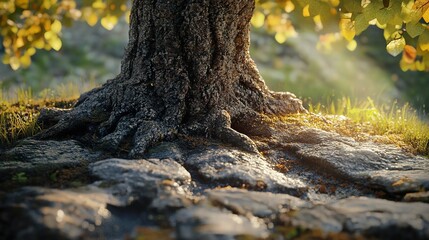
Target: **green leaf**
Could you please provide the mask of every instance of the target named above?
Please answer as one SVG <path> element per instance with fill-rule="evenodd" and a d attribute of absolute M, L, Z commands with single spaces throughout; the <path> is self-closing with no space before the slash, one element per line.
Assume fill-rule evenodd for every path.
<path fill-rule="evenodd" d="M 359 14 L 355 17 L 354 21 L 356 22 L 354 23 L 355 31 L 356 35 L 358 35 L 362 32 L 367 29 L 369 25 L 369 21 L 367 20 L 363 14 Z"/>
<path fill-rule="evenodd" d="M 429 51 L 429 31 L 424 31 L 420 36 L 418 41 L 420 48 L 424 51 Z"/>
<path fill-rule="evenodd" d="M 395 16 L 395 13 L 389 9 L 385 8 L 387 9 L 382 9 L 377 12 L 376 16 L 379 23 L 383 25 L 390 22 Z"/>
<path fill-rule="evenodd" d="M 420 35 L 424 32 L 425 28 L 422 24 L 417 22 L 417 23 L 410 22 L 406 24 L 406 32 L 413 38 L 414 38 Z"/>
<path fill-rule="evenodd" d="M 347 12 L 354 13 L 358 13 L 362 11 L 361 1 L 353 0 L 349 1 L 342 1 L 342 9 L 343 7 L 346 11 Z"/>

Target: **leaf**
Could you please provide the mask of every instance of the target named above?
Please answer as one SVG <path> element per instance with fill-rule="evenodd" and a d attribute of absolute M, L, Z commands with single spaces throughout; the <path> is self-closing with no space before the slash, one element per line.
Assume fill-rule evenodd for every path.
<path fill-rule="evenodd" d="M 108 30 L 112 30 L 117 23 L 118 22 L 118 18 L 116 16 L 108 15 L 104 17 L 101 20 L 101 24 L 104 28 Z"/>
<path fill-rule="evenodd" d="M 282 43 L 286 42 L 287 38 L 288 38 L 286 34 L 282 32 L 279 32 L 275 34 L 275 39 L 278 43 L 282 44 Z"/>
<path fill-rule="evenodd" d="M 348 12 L 352 13 L 361 12 L 362 10 L 361 1 L 355 0 L 350 0 L 346 1 L 340 1 L 343 2 L 343 6 L 347 11 Z"/>
<path fill-rule="evenodd" d="M 62 46 L 62 42 L 59 38 L 55 36 L 55 37 L 50 38 L 48 41 L 49 45 L 55 50 L 58 51 L 60 50 Z"/>
<path fill-rule="evenodd" d="M 403 50 L 406 44 L 405 39 L 401 36 L 400 38 L 391 40 L 387 45 L 386 48 L 387 52 L 393 56 L 396 56 L 400 54 Z"/>
<path fill-rule="evenodd" d="M 98 17 L 96 13 L 90 12 L 92 13 L 88 14 L 85 18 L 85 22 L 86 21 L 88 25 L 93 26 L 98 22 Z"/>
<path fill-rule="evenodd" d="M 251 23 L 254 27 L 259 28 L 263 26 L 264 24 L 265 19 L 265 15 L 261 12 L 256 10 L 253 15 L 252 20 L 251 18 Z"/>
<path fill-rule="evenodd" d="M 354 23 L 348 18 L 341 18 L 339 24 L 340 30 L 343 37 L 349 41 L 353 40 L 354 36 L 356 35 L 354 27 Z"/>
<path fill-rule="evenodd" d="M 12 57 L 10 57 L 9 62 L 10 65 L 13 70 L 17 70 L 20 66 L 20 62 L 18 58 L 14 56 Z"/>
<path fill-rule="evenodd" d="M 336 7 L 340 4 L 340 0 L 329 0 L 329 3 L 332 5 L 330 6 Z"/>
<path fill-rule="evenodd" d="M 407 63 L 413 63 L 415 60 L 417 55 L 417 51 L 414 47 L 410 45 L 406 45 L 404 48 L 403 55 L 402 59 Z"/>
<path fill-rule="evenodd" d="M 30 56 L 34 55 L 36 53 L 36 49 L 34 47 L 30 47 L 27 51 L 26 53 Z"/>
<path fill-rule="evenodd" d="M 426 68 L 425 63 L 421 61 L 417 61 L 415 62 L 416 70 L 419 71 L 424 71 Z"/>
<path fill-rule="evenodd" d="M 421 23 L 417 22 L 417 23 L 410 22 L 406 24 L 406 31 L 410 37 L 414 38 L 420 35 L 424 32 L 425 28 Z"/>
<path fill-rule="evenodd" d="M 424 33 L 420 35 L 418 42 L 420 47 L 423 51 L 429 51 L 429 31 L 424 31 Z"/>
<path fill-rule="evenodd" d="M 285 12 L 290 13 L 295 9 L 295 5 L 291 2 L 293 1 L 286 1 L 285 6 L 284 8 Z"/>
<path fill-rule="evenodd" d="M 18 37 L 16 40 L 15 45 L 18 49 L 19 48 L 23 46 L 24 46 L 24 42 L 22 37 Z"/>
<path fill-rule="evenodd" d="M 346 47 L 349 51 L 354 51 L 356 49 L 357 45 L 357 44 L 356 40 L 353 40 L 349 42 Z"/>
<path fill-rule="evenodd" d="M 307 4 L 303 9 L 303 13 L 302 13 L 304 17 L 309 17 L 310 15 L 309 9 L 309 5 Z"/>
<path fill-rule="evenodd" d="M 377 19 L 379 23 L 383 25 L 388 23 L 395 17 L 395 13 L 389 9 L 382 9 L 377 12 Z"/>
<path fill-rule="evenodd" d="M 368 28 L 369 24 L 369 22 L 365 17 L 363 14 L 359 14 L 355 17 L 354 22 L 355 20 L 354 24 L 355 34 L 358 35 Z"/>
<path fill-rule="evenodd" d="M 51 31 L 55 33 L 60 33 L 62 28 L 61 22 L 57 20 L 53 20 L 55 21 L 51 24 Z"/>
<path fill-rule="evenodd" d="M 422 18 L 423 16 L 423 19 L 427 22 L 425 23 L 429 23 L 429 8 L 427 8 L 425 12 L 424 11 Z"/>
<path fill-rule="evenodd" d="M 21 56 L 19 60 L 21 64 L 23 67 L 27 67 L 31 65 L 31 59 L 29 55 L 25 54 L 22 56 Z"/>

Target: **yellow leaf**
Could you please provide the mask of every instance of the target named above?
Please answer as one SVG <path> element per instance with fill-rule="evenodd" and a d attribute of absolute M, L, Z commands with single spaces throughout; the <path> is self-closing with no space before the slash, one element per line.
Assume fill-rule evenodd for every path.
<path fill-rule="evenodd" d="M 309 17 L 310 15 L 309 9 L 309 5 L 307 4 L 303 9 L 303 16 L 305 17 Z"/>
<path fill-rule="evenodd" d="M 336 7 L 340 4 L 340 0 L 329 0 L 330 4 L 334 7 Z"/>
<path fill-rule="evenodd" d="M 339 25 L 341 33 L 346 40 L 351 41 L 354 39 L 355 34 L 354 23 L 348 18 L 344 18 L 340 19 Z"/>
<path fill-rule="evenodd" d="M 101 20 L 101 24 L 104 28 L 108 30 L 112 30 L 116 24 L 118 20 L 119 19 L 115 16 L 108 15 L 108 16 L 103 17 Z"/>
<path fill-rule="evenodd" d="M 256 10 L 253 15 L 252 20 L 251 18 L 251 23 L 254 27 L 259 28 L 263 26 L 264 24 L 265 19 L 265 15 L 261 12 Z"/>
<path fill-rule="evenodd" d="M 14 56 L 12 57 L 10 57 L 9 62 L 10 65 L 13 70 L 17 70 L 20 66 L 20 62 L 18 58 Z"/>
<path fill-rule="evenodd" d="M 357 42 L 354 40 L 353 40 L 349 42 L 346 47 L 349 51 L 353 51 L 355 50 L 357 46 Z"/>
<path fill-rule="evenodd" d="M 31 60 L 30 56 L 26 55 L 28 54 L 23 54 L 25 55 L 21 56 L 19 60 L 21 65 L 24 67 L 27 67 L 31 65 Z"/>
<path fill-rule="evenodd" d="M 33 46 L 38 49 L 40 49 L 44 48 L 45 44 L 45 43 L 41 37 L 40 39 L 39 39 L 34 42 L 33 41 Z"/>
<path fill-rule="evenodd" d="M 280 15 L 271 14 L 267 16 L 266 21 L 267 29 L 272 32 L 276 30 L 276 26 L 277 28 L 281 23 L 282 19 L 281 15 Z"/>
<path fill-rule="evenodd" d="M 293 1 L 286 1 L 285 6 L 284 8 L 287 13 L 288 13 L 292 12 L 295 8 L 295 5 L 291 2 Z"/>
<path fill-rule="evenodd" d="M 18 49 L 19 48 L 23 46 L 24 46 L 24 42 L 22 37 L 18 37 L 16 40 L 15 45 Z"/>
<path fill-rule="evenodd" d="M 98 22 L 98 18 L 97 14 L 92 12 L 93 13 L 88 14 L 85 18 L 85 21 L 89 24 L 87 25 L 93 26 Z"/>
<path fill-rule="evenodd" d="M 429 23 L 429 8 L 427 9 L 426 10 L 423 14 L 423 16 L 422 16 L 424 20 L 428 23 Z"/>
<path fill-rule="evenodd" d="M 426 68 L 425 63 L 421 61 L 417 61 L 415 62 L 416 70 L 419 71 L 424 71 Z"/>
<path fill-rule="evenodd" d="M 48 31 L 44 33 L 44 38 L 47 40 L 49 40 L 56 37 L 57 36 L 56 33 L 55 33 L 51 31 Z"/>
<path fill-rule="evenodd" d="M 41 29 L 39 25 L 32 25 L 28 30 L 28 32 L 32 34 L 38 33 L 42 30 Z"/>
<path fill-rule="evenodd" d="M 54 38 L 50 38 L 48 41 L 49 44 L 54 50 L 59 51 L 61 49 L 62 45 L 62 44 L 61 40 L 57 37 L 52 37 Z"/>
<path fill-rule="evenodd" d="M 319 15 L 317 15 L 313 17 L 313 20 L 315 24 L 315 27 L 316 31 L 319 31 L 323 29 L 323 25 L 321 20 L 321 16 Z"/>
<path fill-rule="evenodd" d="M 401 37 L 397 39 L 394 39 L 388 43 L 388 44 L 386 47 L 387 52 L 393 56 L 397 56 L 398 55 L 402 52 L 406 44 L 405 39 L 402 37 Z"/>
<path fill-rule="evenodd" d="M 106 5 L 103 1 L 99 0 L 95 1 L 92 5 L 93 8 L 98 9 L 96 8 L 100 9 L 104 9 L 106 6 Z"/>
<path fill-rule="evenodd" d="M 36 53 L 36 49 L 32 47 L 28 49 L 26 53 L 27 54 L 30 56 L 34 55 Z"/>
<path fill-rule="evenodd" d="M 61 22 L 57 20 L 53 20 L 55 21 L 51 24 L 51 31 L 55 33 L 57 33 L 61 32 L 62 26 Z"/>
<path fill-rule="evenodd" d="M 286 34 L 282 32 L 279 32 L 275 34 L 275 39 L 278 43 L 282 44 L 282 43 L 286 42 L 287 38 L 287 35 Z"/>

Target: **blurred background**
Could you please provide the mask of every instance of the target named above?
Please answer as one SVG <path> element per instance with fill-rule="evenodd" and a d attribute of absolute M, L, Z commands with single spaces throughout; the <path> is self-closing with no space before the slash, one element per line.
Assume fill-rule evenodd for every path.
<path fill-rule="evenodd" d="M 429 110 L 429 72 L 402 72 L 399 66 L 400 55 L 395 58 L 389 55 L 385 49 L 386 44 L 380 30 L 374 27 L 363 33 L 357 38 L 358 46 L 355 51 L 350 51 L 344 46 L 335 46 L 333 50 L 328 52 L 316 50 L 319 36 L 313 29 L 300 31 L 298 36 L 289 39 L 283 44 L 278 44 L 273 37 L 263 29 L 252 29 L 251 48 L 251 54 L 266 82 L 272 90 L 292 92 L 303 99 L 306 104 L 313 102 L 324 102 L 328 99 L 340 98 L 344 96 L 357 101 L 364 100 L 369 97 L 378 103 L 389 105 L 393 101 L 397 101 L 401 104 L 409 103 L 425 119 Z M 90 28 L 86 23 L 76 22 L 73 27 L 64 29 L 62 34 L 63 46 L 60 51 L 38 51 L 33 57 L 33 64 L 28 68 L 14 71 L 7 65 L 0 64 L 0 86 L 3 92 L 13 93 L 21 89 L 31 88 L 33 96 L 46 96 L 50 94 L 71 95 L 86 91 L 112 78 L 119 73 L 121 58 L 128 39 L 128 23 L 120 22 L 113 30 L 109 31 L 98 25 Z M 56 93 L 46 89 L 55 89 Z"/>

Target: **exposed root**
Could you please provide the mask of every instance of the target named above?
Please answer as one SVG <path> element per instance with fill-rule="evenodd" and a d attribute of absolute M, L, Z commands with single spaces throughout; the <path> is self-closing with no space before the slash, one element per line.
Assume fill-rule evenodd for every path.
<path fill-rule="evenodd" d="M 153 121 L 143 121 L 138 128 L 134 136 L 133 143 L 133 147 L 129 154 L 130 158 L 136 158 L 140 157 L 144 154 L 148 147 L 169 137 L 172 137 L 177 134 L 176 128 L 172 127 L 168 127 L 159 122 Z"/>
<path fill-rule="evenodd" d="M 214 111 L 208 115 L 204 120 L 196 121 L 182 128 L 183 132 L 188 135 L 192 135 L 203 136 L 229 144 L 239 148 L 245 151 L 251 152 L 259 154 L 258 150 L 255 143 L 246 135 L 239 132 L 235 130 L 231 127 L 231 118 L 228 112 L 224 110 L 219 111 Z"/>

